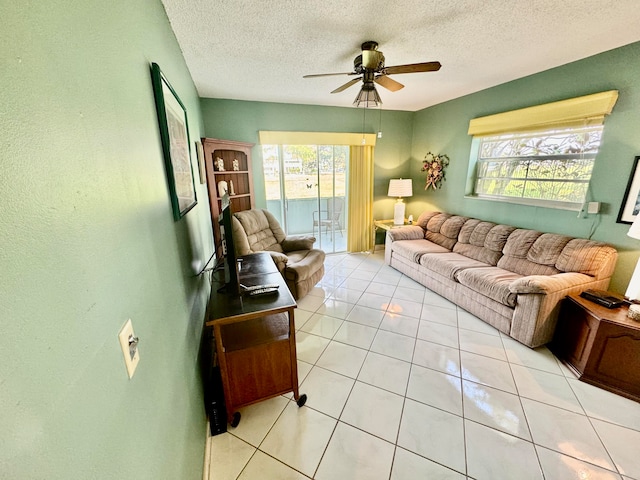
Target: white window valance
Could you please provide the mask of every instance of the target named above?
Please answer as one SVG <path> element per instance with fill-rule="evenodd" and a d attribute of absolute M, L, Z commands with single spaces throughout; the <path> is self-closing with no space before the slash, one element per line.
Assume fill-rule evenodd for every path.
<path fill-rule="evenodd" d="M 618 90 L 603 92 L 501 113 L 472 119 L 469 124 L 468 134 L 478 136 L 495 135 L 505 133 L 528 131 L 545 130 L 583 126 L 599 125 L 603 124 L 605 116 L 610 114 L 618 98 Z"/>
<path fill-rule="evenodd" d="M 376 142 L 376 134 L 351 133 L 329 132 L 298 132 L 276 131 L 259 131 L 259 142 L 263 145 L 326 145 L 375 146 Z"/>

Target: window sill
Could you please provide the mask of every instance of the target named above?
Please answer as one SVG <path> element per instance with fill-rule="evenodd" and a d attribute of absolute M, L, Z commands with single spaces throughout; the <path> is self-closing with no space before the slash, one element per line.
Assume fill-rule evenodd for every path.
<path fill-rule="evenodd" d="M 580 203 L 558 202 L 546 200 L 515 198 L 497 197 L 482 195 L 467 194 L 464 198 L 466 199 L 479 200 L 483 200 L 528 206 L 564 210 L 580 212 L 584 205 Z"/>

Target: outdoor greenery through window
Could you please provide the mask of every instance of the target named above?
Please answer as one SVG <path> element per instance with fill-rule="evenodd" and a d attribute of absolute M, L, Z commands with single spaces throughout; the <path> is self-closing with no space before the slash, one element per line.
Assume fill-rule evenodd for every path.
<path fill-rule="evenodd" d="M 600 145 L 603 126 L 573 128 L 527 133 L 504 134 L 493 136 L 481 137 L 478 154 L 475 195 L 537 205 L 558 206 L 562 208 L 579 208 L 585 200 L 596 155 Z"/>

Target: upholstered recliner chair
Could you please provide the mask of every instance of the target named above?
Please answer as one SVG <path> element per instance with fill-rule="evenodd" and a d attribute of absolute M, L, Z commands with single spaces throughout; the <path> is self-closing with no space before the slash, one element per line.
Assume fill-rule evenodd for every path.
<path fill-rule="evenodd" d="M 287 284 L 295 299 L 299 299 L 305 296 L 324 275 L 324 266 L 325 252 L 312 248 L 316 238 L 309 236 L 286 236 L 275 217 L 269 211 L 261 209 L 253 209 L 235 213 L 233 220 L 233 233 L 236 255 L 245 255 L 261 251 L 267 251 L 272 257 Z"/>

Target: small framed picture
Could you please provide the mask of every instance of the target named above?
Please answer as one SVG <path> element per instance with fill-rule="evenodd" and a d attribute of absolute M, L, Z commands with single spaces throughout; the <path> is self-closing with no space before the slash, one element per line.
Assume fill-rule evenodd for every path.
<path fill-rule="evenodd" d="M 631 224 L 640 212 L 640 171 L 639 164 L 640 156 L 636 156 L 624 196 L 617 220 L 617 223 Z"/>

